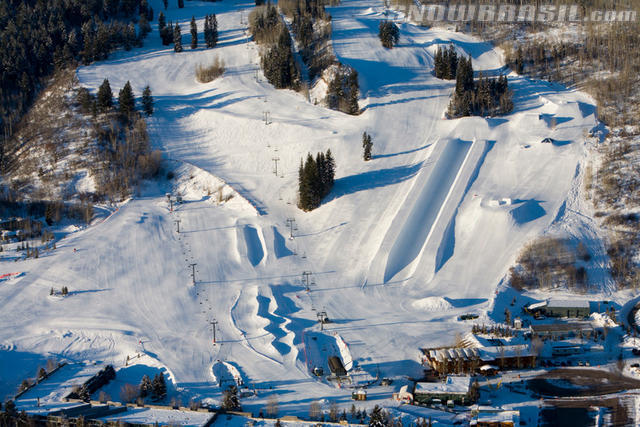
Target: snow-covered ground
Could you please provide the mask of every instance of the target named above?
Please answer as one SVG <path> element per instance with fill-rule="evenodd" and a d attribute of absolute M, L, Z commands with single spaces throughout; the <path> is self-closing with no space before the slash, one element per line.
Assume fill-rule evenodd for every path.
<path fill-rule="evenodd" d="M 596 125 L 594 101 L 580 92 L 510 74 L 509 83 L 514 92 L 515 112 L 505 117 L 443 120 L 454 82 L 436 79 L 431 72 L 436 45 L 454 43 L 457 49 L 472 56 L 474 68 L 495 74 L 503 69 L 502 55 L 489 44 L 463 34 L 400 23 L 400 44 L 392 50 L 383 49 L 377 37 L 378 22 L 385 18 L 381 1 L 346 0 L 331 9 L 334 47 L 339 60 L 359 71 L 363 113 L 354 117 L 311 104 L 302 94 L 272 88 L 258 70 L 258 47 L 246 37 L 246 22 L 253 3 L 212 3 L 189 1 L 183 10 L 169 5 L 167 20 L 180 21 L 187 41 L 189 20 L 194 14 L 201 30 L 205 13 L 217 13 L 221 40 L 217 49 L 176 52 L 162 45 L 155 27 L 144 46 L 78 70 L 80 82 L 95 91 L 105 77 L 116 92 L 129 80 L 138 96 L 149 83 L 156 101 L 156 113 L 148 122 L 153 145 L 163 150 L 177 178 L 148 187 L 105 220 L 62 239 L 49 257 L 19 262 L 23 277 L 0 283 L 1 359 L 25 364 L 33 375 L 44 354 L 75 361 L 98 360 L 123 368 L 127 356 L 144 355 L 133 362 L 164 371 L 175 385 L 169 391 L 183 399 L 221 399 L 222 377 L 239 377 L 258 395 L 242 399 L 244 409 L 257 413 L 275 393 L 282 413 L 306 415 L 312 400 L 337 401 L 343 409 L 351 405 L 349 390 L 313 377 L 310 356 L 326 357 L 331 350 L 373 378 L 419 376 L 418 347 L 453 344 L 455 332 L 466 333 L 469 326 L 456 320 L 460 314 L 474 312 L 484 316 L 493 306 L 497 287 L 522 246 L 529 240 L 560 224 L 571 232 L 588 235 L 594 231 L 566 206 L 578 209 L 580 178 L 585 157 L 584 133 Z M 296 208 L 297 172 L 301 157 L 330 148 L 338 163 L 335 187 L 319 209 L 306 214 Z M 195 82 L 194 65 L 211 61 L 216 55 L 225 60 L 226 74 L 206 85 Z M 362 162 L 361 132 L 373 135 L 373 161 Z M 370 387 L 368 406 L 391 397 L 392 387 Z M 170 213 L 165 192 L 179 191 L 185 200 Z M 67 285 L 71 295 L 65 298 L 49 297 L 49 288 Z M 331 320 L 320 337 L 316 311 L 326 311 Z M 0 398 L 11 394 L 14 384 L 0 377 Z M 310 293 L 302 283 L 302 271 L 312 271 Z M 295 239 L 290 239 L 286 218 L 296 219 Z M 0 274 L 17 271 L 17 264 L 0 263 Z M 217 345 L 212 344 L 211 320 L 217 320 Z M 152 0 L 154 11 L 163 10 L 161 1 Z M 545 137 L 554 138 L 558 144 L 540 144 Z M 196 286 L 192 286 L 191 263 L 195 265 Z M 274 158 L 279 158 L 278 175 L 274 175 Z M 272 124 L 262 121 L 267 110 Z"/>

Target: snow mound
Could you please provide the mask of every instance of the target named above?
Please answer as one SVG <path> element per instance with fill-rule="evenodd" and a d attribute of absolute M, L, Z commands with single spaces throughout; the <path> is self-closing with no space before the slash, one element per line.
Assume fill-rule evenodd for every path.
<path fill-rule="evenodd" d="M 350 351 L 346 343 L 340 335 L 336 333 L 335 338 L 342 361 L 344 366 L 347 371 L 351 370 L 353 367 L 353 359 Z"/>
<path fill-rule="evenodd" d="M 605 313 L 593 313 L 590 317 L 590 318 L 595 326 L 600 327 L 616 327 L 617 325 L 611 318 L 610 316 Z M 636 314 L 636 318 L 638 317 Z"/>
<path fill-rule="evenodd" d="M 426 298 L 420 299 L 413 302 L 412 303 L 413 308 L 417 310 L 428 311 L 435 311 L 448 310 L 454 308 L 445 298 L 441 297 L 428 297 Z"/>
<path fill-rule="evenodd" d="M 196 166 L 185 162 L 175 162 L 177 166 L 174 171 L 177 178 L 174 187 L 177 194 L 181 195 L 184 200 L 201 200 L 205 198 L 210 198 L 215 203 L 242 210 L 252 210 L 257 214 L 256 208 L 223 180 Z"/>
<path fill-rule="evenodd" d="M 534 200 L 526 200 L 519 206 L 511 210 L 510 213 L 514 221 L 518 224 L 522 224 L 527 223 L 542 217 L 546 214 L 545 210 L 538 201 Z"/>

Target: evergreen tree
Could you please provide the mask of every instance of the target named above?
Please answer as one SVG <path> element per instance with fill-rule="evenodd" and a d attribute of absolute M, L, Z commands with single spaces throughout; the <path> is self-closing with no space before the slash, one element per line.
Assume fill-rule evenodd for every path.
<path fill-rule="evenodd" d="M 434 58 L 434 73 L 437 79 L 438 78 L 443 78 L 443 54 L 442 49 L 439 45 L 438 47 Z"/>
<path fill-rule="evenodd" d="M 97 105 L 102 112 L 104 112 L 111 108 L 113 104 L 113 94 L 108 80 L 104 79 L 103 83 L 101 85 L 98 90 L 97 97 Z"/>
<path fill-rule="evenodd" d="M 211 38 L 210 20 L 209 15 L 206 15 L 205 18 L 203 32 L 204 40 L 206 48 L 210 48 L 210 36 Z"/>
<path fill-rule="evenodd" d="M 325 195 L 329 193 L 334 184 L 335 176 L 335 171 L 336 165 L 330 149 L 328 149 L 325 155 L 325 163 L 326 161 L 325 170 L 326 175 L 322 178 L 324 183 L 325 181 L 327 190 Z"/>
<path fill-rule="evenodd" d="M 178 8 L 184 8 L 184 0 L 178 0 Z"/>
<path fill-rule="evenodd" d="M 166 27 L 166 18 L 163 12 L 160 12 L 159 16 L 158 17 L 158 26 L 160 34 L 162 34 L 162 30 Z"/>
<path fill-rule="evenodd" d="M 293 87 L 297 79 L 297 71 L 291 49 L 291 39 L 285 25 L 281 25 L 277 44 L 272 47 L 267 54 L 261 58 L 262 66 L 266 78 L 273 86 L 280 89 Z"/>
<path fill-rule="evenodd" d="M 183 51 L 182 42 L 181 30 L 178 22 L 176 22 L 173 32 L 174 51 L 179 53 Z"/>
<path fill-rule="evenodd" d="M 227 411 L 237 410 L 241 409 L 240 402 L 238 397 L 238 393 L 237 386 L 233 385 L 223 393 L 223 397 L 222 408 Z"/>
<path fill-rule="evenodd" d="M 123 45 L 125 50 L 128 51 L 134 46 L 138 44 L 137 41 L 136 32 L 134 24 L 130 23 L 125 29 L 123 36 Z"/>
<path fill-rule="evenodd" d="M 358 74 L 356 70 L 352 69 L 351 74 L 350 72 L 348 81 L 349 87 L 349 109 L 348 113 L 354 115 L 358 114 L 360 110 L 358 103 L 359 93 Z"/>
<path fill-rule="evenodd" d="M 168 6 L 168 0 L 163 0 L 164 9 L 167 10 Z"/>
<path fill-rule="evenodd" d="M 450 80 L 456 78 L 457 69 L 458 65 L 458 57 L 456 52 L 452 44 L 449 47 L 447 54 L 446 74 L 445 78 Z"/>
<path fill-rule="evenodd" d="M 379 37 L 384 47 L 391 49 L 394 45 L 398 43 L 399 39 L 399 29 L 393 22 L 389 21 L 382 21 L 379 25 Z"/>
<path fill-rule="evenodd" d="M 191 43 L 191 49 L 196 49 L 198 45 L 198 39 L 197 26 L 194 15 L 193 17 L 192 15 L 191 24 L 190 22 Z"/>
<path fill-rule="evenodd" d="M 151 32 L 151 27 L 149 23 L 148 18 L 143 14 L 141 14 L 140 17 L 138 24 L 140 29 L 140 37 L 143 38 Z"/>
<path fill-rule="evenodd" d="M 371 153 L 372 145 L 372 140 L 371 135 L 370 135 L 365 132 L 364 131 L 362 139 L 363 151 L 363 157 L 365 161 L 369 161 L 372 157 Z"/>
<path fill-rule="evenodd" d="M 147 375 L 143 375 L 139 388 L 139 391 L 140 397 L 144 398 L 152 394 L 153 389 L 153 385 L 150 379 Z"/>
<path fill-rule="evenodd" d="M 163 374 L 159 373 L 154 376 L 152 383 L 152 395 L 155 400 L 160 400 L 166 396 L 166 386 Z"/>
<path fill-rule="evenodd" d="M 218 38 L 217 21 L 216 14 L 208 15 L 205 18 L 204 34 L 205 42 L 207 48 L 212 48 L 216 46 Z"/>
<path fill-rule="evenodd" d="M 131 116 L 135 109 L 135 100 L 131 85 L 128 80 L 124 87 L 120 90 L 118 100 L 119 108 L 119 112 L 122 118 L 129 120 Z"/>
<path fill-rule="evenodd" d="M 309 211 L 314 209 L 319 206 L 321 201 L 330 191 L 334 183 L 335 167 L 335 161 L 329 149 L 326 153 L 317 153 L 315 160 L 309 152 L 304 165 L 301 160 L 299 171 L 299 202 L 298 206 L 305 211 Z"/>
<path fill-rule="evenodd" d="M 370 417 L 369 426 L 372 427 L 387 427 L 387 420 L 385 414 L 381 408 L 376 404 L 373 410 Z"/>
<path fill-rule="evenodd" d="M 524 62 L 522 46 L 519 46 L 517 50 L 516 59 L 516 70 L 518 74 L 522 74 L 524 71 Z"/>
<path fill-rule="evenodd" d="M 154 103 L 151 90 L 148 84 L 144 89 L 142 95 L 142 100 L 141 100 L 144 113 L 148 117 L 152 115 L 154 111 Z"/>
<path fill-rule="evenodd" d="M 166 19 L 163 13 L 161 12 L 158 18 L 158 26 L 161 39 L 164 46 L 168 46 L 173 40 L 173 32 L 174 30 L 172 22 L 167 25 Z"/>
<path fill-rule="evenodd" d="M 218 39 L 218 27 L 217 18 L 215 14 L 211 14 L 211 34 L 212 46 L 210 47 L 214 47 L 217 45 Z"/>

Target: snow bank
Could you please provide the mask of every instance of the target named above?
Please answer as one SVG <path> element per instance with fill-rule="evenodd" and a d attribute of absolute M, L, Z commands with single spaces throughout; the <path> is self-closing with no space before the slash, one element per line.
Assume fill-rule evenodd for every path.
<path fill-rule="evenodd" d="M 346 343 L 340 335 L 336 333 L 335 337 L 339 352 L 344 366 L 347 371 L 351 370 L 353 367 L 353 361 L 351 353 Z"/>
<path fill-rule="evenodd" d="M 175 162 L 177 166 L 174 172 L 177 178 L 174 187 L 177 194 L 181 195 L 184 200 L 199 200 L 209 197 L 216 203 L 242 210 L 252 210 L 257 214 L 256 208 L 223 180 L 196 166 L 185 162 Z"/>
<path fill-rule="evenodd" d="M 444 298 L 440 297 L 428 297 L 413 301 L 411 305 L 414 309 L 424 311 L 436 311 L 449 310 L 454 307 Z"/>

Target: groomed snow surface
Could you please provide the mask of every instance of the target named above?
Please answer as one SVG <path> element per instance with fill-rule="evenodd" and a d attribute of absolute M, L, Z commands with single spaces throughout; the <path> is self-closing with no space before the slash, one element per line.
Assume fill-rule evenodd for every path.
<path fill-rule="evenodd" d="M 351 391 L 313 376 L 311 355 L 340 355 L 348 368 L 369 374 L 369 378 L 419 376 L 418 347 L 453 344 L 455 332 L 467 333 L 467 325 L 456 320 L 460 314 L 474 312 L 483 316 L 492 306 L 497 287 L 522 245 L 560 220 L 576 195 L 584 155 L 583 132 L 596 124 L 592 99 L 579 92 L 509 74 L 509 83 L 514 92 L 515 111 L 501 118 L 442 119 L 455 82 L 436 79 L 431 72 L 436 45 L 454 43 L 457 49 L 472 56 L 475 70 L 498 73 L 504 66 L 500 52 L 470 36 L 441 29 L 426 29 L 400 22 L 400 44 L 392 50 L 382 48 L 377 36 L 378 22 L 385 18 L 381 2 L 370 0 L 345 0 L 332 10 L 334 48 L 340 60 L 360 73 L 362 115 L 350 116 L 309 103 L 302 94 L 272 88 L 258 70 L 259 48 L 246 38 L 246 20 L 254 3 L 188 2 L 183 10 L 171 2 L 166 17 L 183 25 L 185 52 L 177 54 L 161 44 L 156 27 L 141 47 L 78 70 L 79 82 L 95 91 L 106 77 L 116 93 L 129 79 L 137 95 L 149 83 L 156 101 L 156 114 L 148 121 L 152 143 L 164 152 L 177 178 L 147 187 L 106 220 L 65 237 L 50 256 L 0 266 L 0 274 L 24 270 L 23 277 L 0 283 L 0 359 L 16 366 L 6 380 L 4 362 L 0 366 L 0 397 L 8 396 L 23 376 L 32 375 L 49 355 L 72 361 L 102 361 L 123 369 L 126 357 L 141 354 L 139 376 L 161 370 L 172 383 L 169 394 L 186 402 L 193 398 L 219 402 L 225 381 L 238 377 L 258 394 L 242 399 L 243 409 L 257 413 L 275 393 L 280 403 L 280 413 L 306 416 L 312 400 L 335 401 L 348 409 Z M 301 157 L 331 148 L 337 163 L 336 185 L 319 209 L 306 214 L 296 209 L 297 171 Z M 200 31 L 207 13 L 217 13 L 220 39 L 218 48 L 188 50 L 188 21 L 195 14 Z M 196 83 L 194 65 L 211 61 L 216 55 L 226 62 L 226 74 L 209 84 Z M 361 132 L 372 134 L 374 159 L 362 162 Z M 391 397 L 392 388 L 372 387 L 367 406 Z M 185 200 L 170 213 L 165 193 L 179 191 Z M 67 285 L 72 294 L 65 298 L 49 298 L 49 288 Z M 320 333 L 317 311 L 326 311 L 332 322 Z M 309 293 L 302 282 L 302 271 L 311 271 Z M 294 239 L 290 239 L 286 218 L 295 218 Z M 218 321 L 214 346 L 210 321 Z M 155 11 L 164 10 L 160 0 L 150 1 Z M 192 284 L 190 264 L 195 264 L 196 286 Z M 540 144 L 546 136 L 563 143 Z M 543 117 L 557 117 L 555 129 Z M 271 124 L 264 124 L 263 112 L 269 111 Z M 274 172 L 274 158 L 279 158 L 277 176 Z"/>

